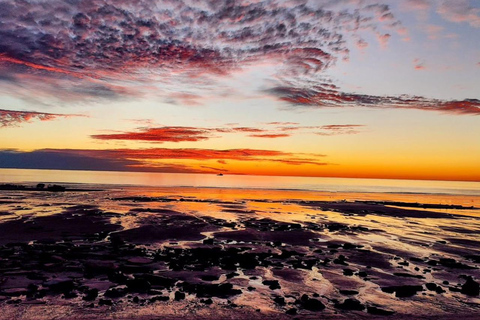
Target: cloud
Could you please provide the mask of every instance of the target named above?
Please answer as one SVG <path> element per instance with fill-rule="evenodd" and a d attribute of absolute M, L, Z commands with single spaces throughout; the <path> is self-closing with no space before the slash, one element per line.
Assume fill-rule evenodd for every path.
<path fill-rule="evenodd" d="M 149 0 L 130 1 L 80 0 L 71 1 L 55 0 L 15 1 L 0 0 L 0 71 L 7 82 L 2 89 L 10 94 L 15 93 L 23 98 L 36 99 L 46 103 L 51 99 L 70 103 L 94 99 L 116 99 L 149 95 L 158 95 L 170 102 L 192 105 L 202 103 L 202 97 L 217 93 L 223 85 L 221 78 L 249 67 L 254 67 L 267 61 L 279 65 L 278 76 L 290 77 L 323 73 L 340 58 L 349 56 L 345 38 L 365 29 L 377 34 L 384 45 L 390 36 L 380 30 L 400 24 L 387 5 L 365 5 L 360 1 L 331 3 L 330 1 L 292 2 L 280 0 L 250 1 L 186 0 L 153 2 Z"/>
<path fill-rule="evenodd" d="M 385 34 L 377 33 L 377 39 L 383 49 L 387 48 L 389 39 L 391 38 L 391 35 L 387 33 L 388 34 Z"/>
<path fill-rule="evenodd" d="M 315 133 L 319 135 L 329 136 L 333 135 L 350 134 L 356 134 L 360 132 L 358 129 L 364 127 L 364 125 L 349 124 L 345 125 L 325 125 L 318 128 L 322 131 Z"/>
<path fill-rule="evenodd" d="M 289 134 L 279 133 L 277 134 L 253 134 L 248 136 L 252 137 L 267 138 L 280 138 L 287 137 L 291 136 Z"/>
<path fill-rule="evenodd" d="M 131 132 L 107 134 L 102 134 L 92 135 L 91 137 L 95 139 L 106 140 L 133 140 L 138 141 L 161 142 L 171 142 L 194 141 L 206 140 L 210 138 L 210 130 L 190 127 L 171 127 L 150 128 L 141 129 L 139 132 Z"/>
<path fill-rule="evenodd" d="M 400 2 L 400 6 L 403 10 L 408 11 L 413 11 L 421 14 L 423 18 L 426 18 L 425 13 L 430 10 L 432 6 L 432 2 L 429 0 L 404 0 Z"/>
<path fill-rule="evenodd" d="M 467 23 L 476 28 L 480 28 L 480 8 L 471 6 L 469 0 L 442 0 L 437 8 L 437 12 L 445 19 L 452 22 L 461 23 Z"/>
<path fill-rule="evenodd" d="M 427 20 L 427 13 L 434 8 L 438 14 L 444 19 L 451 22 L 460 23 L 467 23 L 476 28 L 480 28 L 480 8 L 472 6 L 471 3 L 475 3 L 474 1 L 466 0 L 403 0 L 399 3 L 401 8 L 406 11 L 413 11 L 419 14 L 423 20 Z"/>
<path fill-rule="evenodd" d="M 361 38 L 356 41 L 356 47 L 360 50 L 362 50 L 368 47 L 368 43 L 363 39 L 362 40 Z"/>
<path fill-rule="evenodd" d="M 111 140 L 140 141 L 156 143 L 171 142 L 182 142 L 186 141 L 193 142 L 206 140 L 220 137 L 226 134 L 247 134 L 248 137 L 261 138 L 282 138 L 292 136 L 291 132 L 300 133 L 312 133 L 324 135 L 331 135 L 349 133 L 358 133 L 355 129 L 363 125 L 335 125 L 313 126 L 300 126 L 295 122 L 269 122 L 267 126 L 275 126 L 268 129 L 253 127 L 218 127 L 214 128 L 198 127 L 169 126 L 140 128 L 136 131 L 108 133 L 109 134 L 101 134 L 91 135 L 91 138 L 101 140 Z M 151 121 L 141 120 L 140 123 L 149 125 L 153 124 Z"/>
<path fill-rule="evenodd" d="M 253 89 L 268 88 L 264 91 L 278 96 L 278 88 L 304 88 L 318 97 L 312 100 L 336 100 L 330 107 L 351 106 L 353 101 L 361 100 L 361 105 L 408 106 L 402 97 L 378 97 L 339 92 L 331 93 L 319 88 L 332 81 L 327 72 L 340 59 L 348 59 L 350 38 L 361 48 L 367 46 L 368 33 L 376 37 L 382 48 L 386 48 L 394 32 L 407 37 L 408 31 L 396 17 L 389 5 L 380 2 L 355 0 L 336 1 L 280 0 L 246 0 L 230 1 L 208 0 L 170 0 L 155 2 L 148 0 L 129 1 L 125 0 L 77 0 L 71 1 L 53 0 L 18 1 L 0 0 L 0 91 L 43 104 L 88 102 L 102 100 L 114 100 L 147 96 L 174 104 L 193 105 L 205 103 L 205 98 L 230 94 L 234 91 L 226 79 L 267 64 L 275 67 L 271 74 L 266 74 L 261 85 Z M 451 22 L 469 22 L 473 26 L 479 26 L 479 9 L 470 6 L 468 0 L 430 2 L 425 0 L 409 1 L 401 7 L 427 10 L 436 2 L 439 14 Z M 296 105 L 319 105 L 317 101 L 311 104 L 309 96 L 303 104 L 301 94 L 292 99 Z M 443 110 L 429 105 L 431 101 L 421 98 L 422 110 Z M 471 107 L 465 114 L 476 114 L 475 100 L 469 99 Z M 284 102 L 292 98 L 290 94 L 279 96 Z M 325 99 L 317 95 L 331 95 Z"/>
<path fill-rule="evenodd" d="M 426 68 L 425 63 L 419 59 L 414 59 L 413 61 L 414 65 L 414 69 L 417 70 L 425 70 Z"/>
<path fill-rule="evenodd" d="M 269 122 L 264 124 L 271 125 L 299 125 L 299 123 L 297 122 Z"/>
<path fill-rule="evenodd" d="M 42 149 L 29 152 L 23 152 L 16 150 L 0 150 L 0 168 L 7 168 L 49 169 L 70 170 L 92 170 L 158 172 L 179 172 L 202 173 L 222 170 L 229 170 L 229 168 L 218 169 L 210 166 L 211 160 L 223 165 L 228 165 L 227 160 L 254 162 L 261 164 L 283 163 L 289 165 L 314 165 L 323 166 L 329 164 L 317 160 L 324 155 L 305 155 L 272 150 L 246 149 L 230 149 L 226 150 L 181 148 L 176 149 L 162 148 L 151 148 L 149 149 L 104 149 L 100 150 L 92 149 Z M 188 161 L 185 163 L 171 163 L 171 161 Z"/>
<path fill-rule="evenodd" d="M 63 118 L 76 117 L 81 115 L 67 114 L 58 114 L 48 113 L 29 111 L 20 111 L 0 109 L 0 128 L 7 127 L 11 127 L 18 126 L 23 123 L 27 123 L 34 120 L 45 121 L 49 121 L 54 120 L 58 118 Z"/>
<path fill-rule="evenodd" d="M 279 151 L 271 150 L 241 149 L 231 149 L 223 150 L 207 149 L 185 148 L 177 148 L 173 149 L 167 148 L 152 148 L 148 149 L 120 149 L 98 150 L 74 150 L 68 151 L 76 154 L 97 156 L 117 159 L 121 159 L 125 158 L 130 159 L 144 159 L 155 160 L 168 159 L 209 160 L 213 159 L 218 160 L 235 160 L 246 161 L 259 160 L 265 158 L 267 159 L 271 157 L 282 157 L 291 156 L 292 154 Z"/>
<path fill-rule="evenodd" d="M 440 38 L 441 34 L 441 33 L 444 29 L 444 27 L 437 25 L 429 24 L 425 26 L 423 28 L 427 34 L 429 38 L 429 39 L 434 40 Z"/>
<path fill-rule="evenodd" d="M 277 96 L 281 100 L 287 102 L 293 106 L 319 108 L 332 107 L 359 107 L 382 108 L 392 108 L 411 109 L 431 111 L 460 115 L 480 115 L 480 100 L 476 99 L 455 100 L 447 101 L 449 100 L 429 99 L 424 97 L 403 95 L 399 96 L 380 96 L 359 94 L 345 93 L 330 85 L 328 86 L 322 86 L 305 88 L 287 87 L 277 87 L 269 90 L 270 93 Z"/>
<path fill-rule="evenodd" d="M 231 129 L 231 131 L 240 132 L 254 133 L 258 133 L 265 132 L 265 130 L 259 128 L 247 127 L 235 127 Z"/>
<path fill-rule="evenodd" d="M 14 150 L 0 150 L 0 167 L 5 168 L 41 169 L 74 170 L 97 170 L 112 171 L 129 171 L 131 167 L 138 163 L 132 160 L 104 158 L 72 153 L 73 152 L 53 152 L 50 150 L 38 150 L 30 152 L 22 152 Z"/>

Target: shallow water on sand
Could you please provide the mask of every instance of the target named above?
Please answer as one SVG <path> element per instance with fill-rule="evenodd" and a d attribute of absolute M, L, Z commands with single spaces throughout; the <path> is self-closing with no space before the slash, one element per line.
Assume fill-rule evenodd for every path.
<path fill-rule="evenodd" d="M 275 317 L 290 317 L 287 312 L 296 313 L 302 317 L 362 318 L 381 313 L 392 313 L 391 317 L 416 317 L 421 316 L 450 317 L 457 315 L 472 316 L 480 312 L 480 299 L 474 290 L 469 292 L 466 283 L 478 283 L 480 278 L 480 218 L 480 196 L 470 195 L 352 192 L 334 192 L 217 188 L 127 187 L 113 186 L 96 191 L 80 192 L 0 191 L 0 245 L 16 242 L 27 243 L 12 250 L 10 246 L 3 247 L 0 263 L 0 305 L 8 316 L 32 318 L 33 309 L 49 308 L 50 315 L 64 317 L 73 310 L 84 316 L 129 317 L 133 315 L 190 316 L 201 315 L 208 318 L 249 316 L 254 318 Z M 149 285 L 148 291 L 127 287 L 125 295 L 108 298 L 108 288 L 122 288 L 128 281 L 115 278 L 106 272 L 87 274 L 88 265 L 98 260 L 111 262 L 115 271 L 138 281 L 157 275 L 173 280 L 175 284 L 169 287 Z M 68 277 L 75 282 L 70 292 L 56 292 L 48 286 L 49 280 Z M 46 290 L 44 296 L 21 292 L 22 288 L 31 283 Z M 220 293 L 204 293 L 208 286 L 231 284 L 231 291 Z M 98 297 L 91 302 L 84 300 L 86 288 L 98 287 Z M 28 256 L 39 252 L 50 257 L 45 262 L 31 261 Z M 83 247 L 92 248 L 83 257 L 68 254 Z M 34 271 L 42 280 L 29 279 L 24 275 Z M 185 293 L 185 299 L 174 301 L 176 291 Z M 169 297 L 169 301 L 158 301 L 151 298 L 159 295 Z M 100 305 L 100 299 L 110 300 L 112 305 Z M 72 291 L 76 296 L 64 299 Z M 201 302 L 212 298 L 212 304 Z M 60 306 L 57 313 L 51 308 Z"/>

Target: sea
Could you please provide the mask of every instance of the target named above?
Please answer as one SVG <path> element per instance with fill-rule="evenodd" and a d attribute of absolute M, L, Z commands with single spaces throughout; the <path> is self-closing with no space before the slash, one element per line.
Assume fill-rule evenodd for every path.
<path fill-rule="evenodd" d="M 219 175 L 211 174 L 165 173 L 96 171 L 16 169 L 0 169 L 0 183 L 8 183 L 32 185 L 39 183 L 51 184 L 84 185 L 102 187 L 126 187 L 201 188 L 264 190 L 307 191 L 349 193 L 383 193 L 448 195 L 471 196 L 475 197 L 480 196 L 480 182 L 417 180 L 376 179 L 340 178 L 306 177 L 276 176 Z"/>

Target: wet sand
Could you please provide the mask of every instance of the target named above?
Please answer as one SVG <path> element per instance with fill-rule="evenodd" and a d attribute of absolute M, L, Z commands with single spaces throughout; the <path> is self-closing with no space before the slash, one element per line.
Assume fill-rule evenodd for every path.
<path fill-rule="evenodd" d="M 29 190 L 1 190 L 0 198 L 0 319 L 132 319 L 228 319 L 318 319 L 358 319 L 371 318 L 450 319 L 455 318 L 476 319 L 480 313 L 480 223 L 479 196 L 316 193 L 312 192 L 182 188 L 125 188 L 90 191 L 52 192 Z"/>

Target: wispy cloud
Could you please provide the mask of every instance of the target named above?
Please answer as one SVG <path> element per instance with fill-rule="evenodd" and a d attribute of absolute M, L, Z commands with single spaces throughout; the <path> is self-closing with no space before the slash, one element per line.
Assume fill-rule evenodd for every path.
<path fill-rule="evenodd" d="M 92 135 L 91 137 L 95 139 L 106 140 L 133 140 L 138 141 L 161 142 L 171 142 L 194 141 L 206 140 L 210 138 L 210 130 L 190 127 L 162 127 L 158 128 L 148 128 L 142 129 L 136 132 L 130 132 L 106 134 L 102 134 Z"/>
<path fill-rule="evenodd" d="M 294 122 L 272 122 L 267 124 L 268 128 L 248 127 L 216 127 L 214 128 L 200 127 L 167 126 L 159 127 L 138 128 L 137 131 L 119 132 L 91 135 L 92 139 L 105 140 L 109 140 L 140 141 L 157 143 L 172 142 L 184 142 L 186 141 L 193 142 L 222 137 L 227 134 L 243 134 L 249 137 L 260 138 L 282 138 L 291 136 L 298 133 L 313 133 L 323 135 L 332 135 L 358 133 L 357 129 L 364 126 L 359 124 L 311 126 L 301 126 Z M 146 122 L 143 119 L 141 123 L 146 123 L 151 124 L 151 122 Z"/>
<path fill-rule="evenodd" d="M 288 134 L 282 133 L 279 133 L 275 134 L 255 134 L 249 135 L 250 137 L 267 138 L 280 138 L 287 137 L 291 136 Z"/>
<path fill-rule="evenodd" d="M 413 60 L 414 68 L 416 70 L 425 70 L 426 68 L 425 63 L 419 59 L 418 58 Z"/>
<path fill-rule="evenodd" d="M 327 136 L 336 135 L 351 134 L 355 134 L 360 133 L 360 128 L 364 127 L 364 125 L 356 125 L 350 124 L 346 125 L 326 125 L 319 127 L 320 131 L 315 134 Z"/>
<path fill-rule="evenodd" d="M 279 87 L 268 90 L 280 99 L 294 106 L 300 106 L 317 108 L 334 107 L 344 107 L 348 106 L 353 107 L 388 108 L 414 109 L 419 110 L 434 111 L 453 114 L 463 114 L 480 115 L 480 100 L 476 99 L 454 100 L 448 100 L 430 99 L 418 96 L 409 96 L 405 95 L 399 96 L 381 96 L 358 94 L 346 93 L 341 91 L 337 88 L 330 85 L 328 87 L 323 86 L 303 88 L 291 87 Z"/>
<path fill-rule="evenodd" d="M 76 117 L 81 115 L 67 114 L 61 114 L 47 113 L 31 111 L 20 111 L 0 109 L 0 128 L 5 127 L 9 127 L 18 126 L 23 123 L 31 122 L 35 120 L 44 121 L 49 121 L 54 120 L 58 118 L 63 118 Z"/>

